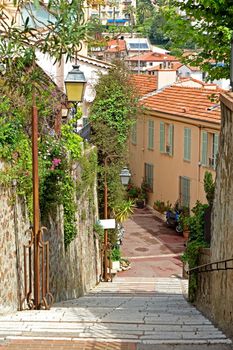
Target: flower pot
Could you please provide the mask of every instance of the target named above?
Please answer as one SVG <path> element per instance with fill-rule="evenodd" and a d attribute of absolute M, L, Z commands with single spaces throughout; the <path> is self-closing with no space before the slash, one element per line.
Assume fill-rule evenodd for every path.
<path fill-rule="evenodd" d="M 111 261 L 110 264 L 111 269 L 116 271 L 120 270 L 120 261 Z"/>
<path fill-rule="evenodd" d="M 136 200 L 136 204 L 137 208 L 142 208 L 140 209 L 144 208 L 145 204 L 145 201 L 143 200 Z"/>
<path fill-rule="evenodd" d="M 190 231 L 185 229 L 183 231 L 183 236 L 187 241 L 189 239 Z"/>

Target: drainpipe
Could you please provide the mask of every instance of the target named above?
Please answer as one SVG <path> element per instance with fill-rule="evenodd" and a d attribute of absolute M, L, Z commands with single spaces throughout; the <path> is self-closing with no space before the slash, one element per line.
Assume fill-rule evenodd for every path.
<path fill-rule="evenodd" d="M 19 204 L 18 199 L 16 188 L 17 185 L 16 180 L 13 180 L 12 186 L 12 190 L 15 197 L 15 201 L 13 211 L 14 209 L 14 229 L 15 243 L 15 247 L 16 267 L 16 273 L 17 287 L 16 285 L 17 290 L 18 308 L 18 310 L 22 310 L 21 299 L 22 299 L 21 292 L 21 284 L 22 286 L 21 277 L 21 270 L 20 272 L 21 264 L 20 257 L 19 238 L 18 215 L 17 208 Z"/>
<path fill-rule="evenodd" d="M 199 192 L 200 186 L 201 169 L 201 136 L 202 128 L 200 125 L 198 128 L 198 159 L 199 157 L 198 162 L 198 180 L 197 185 L 198 183 L 197 193 L 197 197 L 199 201 L 200 190 Z"/>

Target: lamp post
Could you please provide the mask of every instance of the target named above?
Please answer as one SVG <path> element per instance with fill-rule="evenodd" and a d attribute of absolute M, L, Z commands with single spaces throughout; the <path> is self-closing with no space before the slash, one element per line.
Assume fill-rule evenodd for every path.
<path fill-rule="evenodd" d="M 233 33 L 232 31 L 231 44 L 231 48 L 230 63 L 230 81 L 231 91 L 233 91 Z"/>
<path fill-rule="evenodd" d="M 24 245 L 24 256 L 25 284 L 24 298 L 22 300 L 20 308 L 22 308 L 23 301 L 26 300 L 28 305 L 31 309 L 39 309 L 43 307 L 49 309 L 52 302 L 53 302 L 53 298 L 49 290 L 49 247 L 48 242 L 43 242 L 43 234 L 44 228 L 40 226 L 39 188 L 38 159 L 38 111 L 36 105 L 35 93 L 33 94 L 32 119 L 32 164 L 33 186 L 33 226 L 29 231 L 31 234 L 31 238 L 28 245 Z M 68 73 L 65 82 L 68 100 L 76 104 L 82 101 L 86 80 L 84 74 L 80 71 L 78 66 L 74 65 L 72 71 Z M 29 263 L 29 270 L 27 273 L 27 255 L 31 260 L 32 252 L 32 245 L 34 250 L 33 257 L 33 274 L 32 271 L 32 264 L 30 259 Z M 27 283 L 27 278 L 29 278 L 29 287 Z M 34 285 L 32 289 L 32 279 Z M 51 302 L 49 304 L 49 298 Z"/>
<path fill-rule="evenodd" d="M 108 156 L 105 158 L 104 165 L 105 169 L 104 184 L 104 220 L 108 219 L 108 195 L 107 176 L 107 171 L 108 160 L 115 156 Z M 103 274 L 103 278 L 105 282 L 108 282 L 107 263 L 108 258 L 107 254 L 108 248 L 108 231 L 106 228 L 104 231 L 104 263 Z M 128 185 L 131 175 L 127 167 L 124 167 L 119 175 L 121 180 L 122 185 Z"/>
<path fill-rule="evenodd" d="M 74 115 L 77 111 L 77 103 L 82 102 L 85 89 L 85 86 L 87 82 L 85 78 L 84 74 L 81 70 L 80 72 L 79 65 L 75 64 L 70 72 L 68 72 L 67 76 L 64 82 L 65 83 L 66 93 L 68 101 L 73 103 L 75 112 Z"/>

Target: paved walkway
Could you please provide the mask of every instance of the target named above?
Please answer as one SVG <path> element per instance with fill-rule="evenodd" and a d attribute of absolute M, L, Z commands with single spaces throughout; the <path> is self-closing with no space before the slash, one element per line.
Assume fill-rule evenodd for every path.
<path fill-rule="evenodd" d="M 67 349 L 98 350 L 196 350 L 198 346 L 202 350 L 227 350 L 231 349 L 231 343 L 222 332 L 215 328 L 203 315 L 187 302 L 183 295 L 183 289 L 185 282 L 180 278 L 181 266 L 178 256 L 172 254 L 179 254 L 182 249 L 183 239 L 167 229 L 148 212 L 137 212 L 132 221 L 127 222 L 128 230 L 123 247 L 128 256 L 135 257 L 132 269 L 118 275 L 112 283 L 101 283 L 86 296 L 73 300 L 56 304 L 50 311 L 26 311 L 0 317 L 0 350 L 46 349 L 61 350 Z M 143 260 L 144 256 L 152 275 L 148 276 L 146 269 L 136 262 Z M 159 260 L 166 261 L 163 269 L 159 269 L 158 258 L 162 251 L 167 255 Z M 146 233 L 137 240 L 133 240 L 135 232 Z M 141 257 L 139 248 L 147 249 Z M 136 270 L 138 276 L 133 276 Z"/>
<path fill-rule="evenodd" d="M 122 276 L 127 277 L 139 276 L 146 277 L 157 277 L 182 276 L 182 264 L 180 258 L 181 255 L 184 250 L 184 243 L 185 241 L 182 235 L 178 234 L 172 229 L 167 227 L 161 220 L 157 219 L 151 211 L 146 208 L 144 209 L 136 209 L 133 218 L 127 221 L 125 224 L 126 233 L 122 247 L 122 255 L 129 258 L 132 264 L 132 269 L 128 271 L 123 272 Z"/>

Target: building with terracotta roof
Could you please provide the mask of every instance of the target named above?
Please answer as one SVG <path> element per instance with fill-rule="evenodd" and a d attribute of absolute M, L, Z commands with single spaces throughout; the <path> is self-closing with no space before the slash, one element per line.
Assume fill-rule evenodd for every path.
<path fill-rule="evenodd" d="M 132 129 L 130 141 L 130 165 L 133 183 L 138 186 L 145 180 L 150 189 L 149 193 L 148 204 L 152 206 L 158 200 L 174 204 L 178 199 L 180 204 L 192 208 L 198 200 L 206 202 L 203 184 L 205 171 L 210 171 L 214 176 L 218 149 L 218 140 L 220 128 L 220 107 L 218 102 L 220 90 L 216 89 L 182 87 L 175 84 L 171 86 L 144 96 L 140 100 L 145 108 L 145 113 L 138 116 L 135 124 Z"/>
<path fill-rule="evenodd" d="M 110 40 L 107 44 L 107 48 L 104 50 L 103 54 L 104 60 L 109 62 L 113 61 L 117 59 L 124 59 L 124 58 L 127 54 L 126 45 L 125 40 L 121 39 L 112 39 L 114 40 Z"/>
<path fill-rule="evenodd" d="M 131 57 L 127 57 L 125 60 L 128 66 L 131 71 L 144 72 L 145 72 L 150 68 L 161 65 L 161 68 L 165 69 L 170 68 L 172 68 L 172 63 L 177 62 L 179 62 L 177 58 L 168 54 L 165 54 L 151 51 L 146 53 L 137 55 Z"/>
<path fill-rule="evenodd" d="M 135 90 L 138 94 L 141 97 L 149 93 L 156 91 L 158 87 L 158 81 L 156 76 L 150 76 L 146 74 L 132 74 L 130 77 L 130 81 L 133 86 L 134 86 Z"/>

